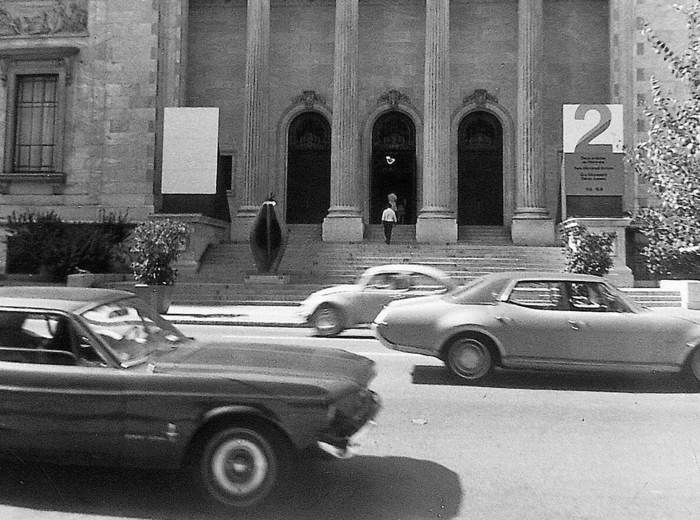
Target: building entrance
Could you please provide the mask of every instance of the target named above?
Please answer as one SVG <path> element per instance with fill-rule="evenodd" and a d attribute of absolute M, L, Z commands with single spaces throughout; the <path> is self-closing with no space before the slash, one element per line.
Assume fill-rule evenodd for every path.
<path fill-rule="evenodd" d="M 503 131 L 499 120 L 489 112 L 477 111 L 466 115 L 460 124 L 458 134 L 458 225 L 503 225 Z"/>
<path fill-rule="evenodd" d="M 416 149 L 415 126 L 410 117 L 398 111 L 393 111 L 380 116 L 374 124 L 372 134 L 372 154 L 370 196 L 370 223 L 377 224 L 381 222 L 381 214 L 387 203 L 387 195 L 394 192 L 397 196 L 397 215 L 400 224 L 415 224 L 417 211 L 416 204 Z"/>
<path fill-rule="evenodd" d="M 306 112 L 294 118 L 289 129 L 288 138 L 286 222 L 293 224 L 307 224 L 322 223 L 328 211 L 330 199 L 331 130 L 329 124 L 323 115 L 315 112 Z"/>

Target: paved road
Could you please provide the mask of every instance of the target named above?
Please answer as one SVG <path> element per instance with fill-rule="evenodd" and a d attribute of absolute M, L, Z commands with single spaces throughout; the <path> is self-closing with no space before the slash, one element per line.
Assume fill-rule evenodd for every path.
<path fill-rule="evenodd" d="M 697 388 L 672 378 L 552 375 L 500 372 L 490 385 L 472 386 L 453 381 L 436 359 L 388 351 L 372 339 L 368 331 L 352 330 L 335 339 L 311 338 L 307 329 L 181 326 L 185 333 L 245 341 L 272 341 L 343 348 L 369 356 L 377 361 L 379 374 L 372 387 L 383 396 L 384 408 L 356 457 L 347 461 L 306 463 L 286 497 L 245 518 L 265 519 L 414 520 L 433 519 L 686 519 L 697 518 L 700 507 L 700 395 Z M 18 461 L 4 464 L 0 473 L 0 516 L 3 520 L 112 518 L 184 520 L 218 518 L 190 501 L 172 479 L 157 473 L 34 466 Z"/>

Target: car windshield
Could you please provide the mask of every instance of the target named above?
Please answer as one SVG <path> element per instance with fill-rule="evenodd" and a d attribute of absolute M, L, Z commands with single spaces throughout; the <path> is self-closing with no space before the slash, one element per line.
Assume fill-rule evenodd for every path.
<path fill-rule="evenodd" d="M 121 365 L 127 367 L 144 362 L 153 352 L 174 349 L 178 343 L 188 339 L 171 324 L 138 298 L 129 298 L 123 300 L 107 303 L 83 312 L 81 316 L 86 326 L 106 343 L 110 350 L 119 361 Z"/>
<path fill-rule="evenodd" d="M 502 293 L 509 281 L 507 278 L 493 278 L 488 276 L 484 276 L 473 280 L 459 289 L 445 296 L 455 302 L 460 304 L 483 303 L 493 303 Z"/>

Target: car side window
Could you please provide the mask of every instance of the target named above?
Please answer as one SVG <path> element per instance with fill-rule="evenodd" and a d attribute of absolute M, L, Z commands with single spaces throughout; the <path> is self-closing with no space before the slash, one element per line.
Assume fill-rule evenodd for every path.
<path fill-rule="evenodd" d="M 629 308 L 613 293 L 603 283 L 589 282 L 572 282 L 569 286 L 569 302 L 572 310 L 578 311 L 595 312 L 628 312 Z"/>
<path fill-rule="evenodd" d="M 399 290 L 407 290 L 409 286 L 409 281 L 406 275 L 398 273 L 381 273 L 373 276 L 367 283 L 366 288 L 372 290 L 392 291 Z"/>
<path fill-rule="evenodd" d="M 507 301 L 510 303 L 530 308 L 542 310 L 566 310 L 566 306 L 564 302 L 564 296 L 563 285 L 561 282 L 539 281 L 522 281 L 517 283 L 510 293 Z"/>
<path fill-rule="evenodd" d="M 63 365 L 88 365 L 101 364 L 102 360 L 95 351 L 86 347 L 79 348 L 78 337 L 74 328 L 66 316 L 50 313 L 10 311 L 0 311 L 0 361 L 40 364 Z"/>
<path fill-rule="evenodd" d="M 408 289 L 410 293 L 421 294 L 433 294 L 446 292 L 447 289 L 445 285 L 438 280 L 426 275 L 418 273 L 414 273 L 410 275 L 409 282 L 409 287 Z"/>
<path fill-rule="evenodd" d="M 376 290 L 386 290 L 391 288 L 392 282 L 391 275 L 388 273 L 379 273 L 381 274 L 376 274 L 370 278 L 366 285 L 366 288 Z"/>

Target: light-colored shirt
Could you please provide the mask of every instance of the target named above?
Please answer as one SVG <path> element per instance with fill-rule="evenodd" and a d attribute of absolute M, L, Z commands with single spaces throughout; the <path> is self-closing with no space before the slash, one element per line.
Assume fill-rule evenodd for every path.
<path fill-rule="evenodd" d="M 397 222 L 397 218 L 396 215 L 394 211 L 390 206 L 383 211 L 381 219 L 383 221 Z"/>

